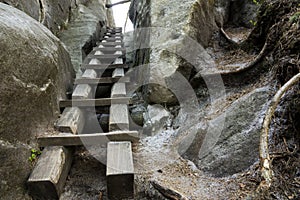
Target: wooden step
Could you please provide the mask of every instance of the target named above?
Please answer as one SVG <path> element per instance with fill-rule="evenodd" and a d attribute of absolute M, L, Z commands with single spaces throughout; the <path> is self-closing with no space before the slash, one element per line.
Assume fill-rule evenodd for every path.
<path fill-rule="evenodd" d="M 105 47 L 113 47 L 119 45 L 123 47 L 124 47 L 124 43 L 122 42 L 100 42 L 99 46 L 100 45 L 103 45 Z"/>
<path fill-rule="evenodd" d="M 114 70 L 112 76 L 112 78 L 120 78 L 125 76 L 124 69 L 122 68 L 118 68 Z"/>
<path fill-rule="evenodd" d="M 38 137 L 38 144 L 40 147 L 51 146 L 71 146 L 92 145 L 97 145 L 106 144 L 111 141 L 127 141 L 134 142 L 134 143 L 139 141 L 139 133 L 136 131 L 116 131 L 118 132 L 101 133 L 87 134 L 83 134 L 75 135 L 68 133 L 58 134 L 60 135 L 44 136 Z"/>
<path fill-rule="evenodd" d="M 37 163 L 30 176 L 27 182 L 28 189 L 31 196 L 32 196 L 36 199 L 59 199 L 60 194 L 61 194 L 72 163 L 72 158 L 73 150 L 69 148 L 57 146 L 58 147 L 46 147 L 39 158 Z"/>
<path fill-rule="evenodd" d="M 86 57 L 84 60 L 82 65 L 86 65 L 87 64 L 92 65 L 96 65 L 100 64 L 105 65 L 115 64 L 117 63 L 113 63 L 118 59 L 123 59 L 121 60 L 125 59 L 125 56 L 113 54 L 114 55 L 109 56 L 95 55 L 91 55 Z"/>
<path fill-rule="evenodd" d="M 79 86 L 78 84 L 73 92 L 72 97 L 73 100 L 82 99 L 88 99 L 92 98 L 92 87 L 90 85 L 86 84 L 80 84 Z"/>
<path fill-rule="evenodd" d="M 87 99 L 92 98 L 93 94 L 93 89 L 90 85 L 86 84 L 81 84 L 76 86 L 75 87 L 75 88 L 72 95 L 72 99 Z M 97 72 L 95 70 L 91 69 L 86 69 L 88 70 L 85 70 L 82 76 L 83 80 L 84 79 L 96 78 L 97 76 Z M 97 61 L 95 60 L 91 60 L 90 63 L 97 63 Z"/>
<path fill-rule="evenodd" d="M 107 168 L 106 172 L 107 178 L 107 186 L 108 198 L 112 200 L 134 198 L 134 169 L 132 151 L 131 142 L 109 142 L 107 148 Z"/>
<path fill-rule="evenodd" d="M 126 97 L 126 85 L 123 81 L 123 83 L 119 82 L 117 83 L 115 83 L 112 88 L 111 93 L 111 98 L 124 97 Z"/>
<path fill-rule="evenodd" d="M 85 70 L 81 77 L 83 79 L 90 79 L 97 78 L 97 72 L 95 70 L 91 69 L 86 69 L 88 70 Z"/>
<path fill-rule="evenodd" d="M 122 33 L 122 30 L 120 29 L 107 29 L 107 31 L 105 32 L 110 33 Z"/>
<path fill-rule="evenodd" d="M 126 52 L 126 48 L 118 47 L 119 48 L 113 47 L 102 47 L 98 48 L 100 47 L 95 47 L 91 52 L 91 54 L 95 54 L 96 51 L 101 51 L 105 54 L 106 53 L 112 54 L 117 51 L 121 51 L 124 55 Z"/>
<path fill-rule="evenodd" d="M 110 131 L 129 130 L 129 116 L 128 105 L 124 104 L 117 104 L 113 103 L 110 108 L 109 128 L 109 132 Z"/>
<path fill-rule="evenodd" d="M 57 121 L 54 126 L 56 130 L 62 132 L 66 132 L 76 134 L 80 134 L 82 131 L 84 127 L 85 120 L 83 112 L 78 108 L 76 107 L 66 107 L 61 115 L 61 116 Z"/>
<path fill-rule="evenodd" d="M 124 38 L 124 35 L 120 33 L 106 33 L 104 36 L 104 38 L 111 37 L 118 37 L 122 39 Z"/>
<path fill-rule="evenodd" d="M 125 78 L 119 77 L 101 77 L 103 78 L 87 79 L 76 79 L 74 83 L 75 84 L 86 84 L 93 85 L 108 84 L 112 84 L 118 82 L 130 82 L 130 77 L 123 77 Z"/>
<path fill-rule="evenodd" d="M 123 54 L 119 55 L 121 54 L 110 54 L 96 55 L 90 54 L 86 57 L 92 59 L 99 59 L 97 60 L 102 59 L 109 58 L 114 59 L 119 58 L 123 58 L 127 55 Z"/>
<path fill-rule="evenodd" d="M 111 37 L 105 36 L 104 39 L 105 40 L 108 42 L 116 42 L 118 40 L 122 40 L 122 38 L 118 36 Z"/>
<path fill-rule="evenodd" d="M 94 65 L 88 64 L 82 64 L 81 67 L 83 69 L 89 69 L 100 70 L 111 69 L 122 68 L 127 69 L 129 66 L 126 64 L 112 64 L 106 63 L 108 64 L 92 64 Z"/>
<path fill-rule="evenodd" d="M 119 97 L 117 98 L 110 98 L 92 99 L 83 99 L 65 100 L 60 100 L 59 104 L 60 106 L 60 108 L 71 107 L 89 107 L 104 106 L 108 106 L 114 103 L 121 104 L 131 104 L 130 97 Z"/>

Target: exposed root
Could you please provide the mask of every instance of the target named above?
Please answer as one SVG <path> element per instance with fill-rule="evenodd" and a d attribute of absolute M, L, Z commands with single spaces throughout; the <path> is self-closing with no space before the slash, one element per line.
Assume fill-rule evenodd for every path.
<path fill-rule="evenodd" d="M 164 186 L 163 186 L 156 181 L 150 181 L 151 185 L 157 190 L 165 197 L 171 200 L 188 200 L 188 198 L 176 191 L 171 189 Z"/>
<path fill-rule="evenodd" d="M 228 41 L 226 42 L 229 42 L 232 46 L 237 47 L 239 46 L 239 44 L 233 40 L 231 38 L 224 30 L 222 27 L 220 30 L 221 35 Z"/>
<path fill-rule="evenodd" d="M 262 181 L 259 187 L 260 188 L 268 188 L 270 187 L 272 183 L 273 173 L 271 166 L 271 162 L 270 158 L 268 145 L 269 135 L 269 128 L 272 118 L 272 117 L 279 102 L 284 93 L 300 80 L 300 73 L 299 73 L 292 78 L 283 86 L 278 90 L 276 94 L 273 98 L 271 102 L 268 110 L 265 117 L 262 131 L 260 135 L 260 150 L 259 148 L 260 159 L 261 171 L 264 181 Z"/>

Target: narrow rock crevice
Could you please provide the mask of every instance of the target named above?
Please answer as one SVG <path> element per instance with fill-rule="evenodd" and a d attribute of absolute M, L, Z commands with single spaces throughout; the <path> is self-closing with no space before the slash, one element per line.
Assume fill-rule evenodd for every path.
<path fill-rule="evenodd" d="M 39 22 L 42 23 L 44 22 L 45 18 L 45 12 L 44 5 L 42 0 L 39 0 L 39 5 L 40 9 L 39 14 Z"/>

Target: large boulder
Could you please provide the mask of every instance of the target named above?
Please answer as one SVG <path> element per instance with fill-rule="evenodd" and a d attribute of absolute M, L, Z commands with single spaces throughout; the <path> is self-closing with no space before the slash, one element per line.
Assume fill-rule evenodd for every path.
<path fill-rule="evenodd" d="M 257 89 L 237 100 L 220 115 L 209 121 L 208 125 L 212 127 L 211 131 L 207 130 L 207 126 L 194 125 L 196 135 L 194 136 L 194 140 L 187 149 L 185 156 L 197 164 L 198 167 L 204 171 L 208 172 L 215 176 L 225 176 L 232 175 L 248 168 L 258 159 L 259 138 L 263 120 L 268 105 L 269 93 L 270 89 L 267 87 L 263 88 Z M 184 126 L 188 127 L 189 123 Z"/>
<path fill-rule="evenodd" d="M 16 7 L 43 24 L 48 28 L 54 33 L 56 33 L 61 30 L 65 28 L 66 25 L 70 19 L 71 13 L 71 7 L 72 5 L 77 6 L 73 3 L 73 1 L 77 2 L 74 0 L 66 0 L 62 1 L 58 0 L 28 0 L 24 1 L 12 0 L 0 0 L 0 2 L 2 2 L 10 5 Z"/>
<path fill-rule="evenodd" d="M 24 199 L 24 184 L 30 172 L 31 164 L 28 160 L 30 153 L 30 149 L 34 147 L 36 135 L 51 130 L 54 122 L 57 118 L 59 114 L 58 99 L 66 99 L 66 91 L 72 87 L 72 81 L 75 75 L 70 59 L 69 55 L 64 46 L 46 27 L 24 13 L 10 6 L 0 3 L 0 75 L 0 162 L 2 163 L 0 167 L 0 190 L 1 198 L 6 199 Z"/>
<path fill-rule="evenodd" d="M 176 103 L 176 98 L 164 80 L 168 79 L 178 72 L 181 73 L 188 81 L 197 72 L 204 68 L 211 66 L 213 67 L 212 58 L 208 55 L 203 47 L 207 46 L 214 31 L 218 29 L 217 24 L 223 24 L 226 19 L 226 15 L 228 8 L 228 4 L 222 3 L 218 1 L 194 0 L 186 0 L 179 4 L 176 0 L 167 1 L 163 0 L 161 1 L 145 1 L 142 3 L 138 1 L 133 1 L 131 5 L 130 16 L 134 23 L 136 28 L 135 39 L 135 49 L 137 49 L 136 58 L 136 64 L 151 63 L 148 75 L 149 80 L 146 80 L 145 95 L 145 99 L 150 103 L 163 103 L 172 104 Z M 154 85 L 147 85 L 149 82 L 157 84 Z M 141 49 L 151 49 L 151 51 L 146 51 Z M 142 30 L 137 28 L 146 28 Z"/>
<path fill-rule="evenodd" d="M 30 16 L 38 21 L 41 20 L 41 9 L 40 5 L 41 1 L 37 0 L 28 0 L 24 1 L 14 0 L 0 0 L 0 2 L 5 3 L 9 5 L 13 6 L 20 10 L 21 10 Z"/>

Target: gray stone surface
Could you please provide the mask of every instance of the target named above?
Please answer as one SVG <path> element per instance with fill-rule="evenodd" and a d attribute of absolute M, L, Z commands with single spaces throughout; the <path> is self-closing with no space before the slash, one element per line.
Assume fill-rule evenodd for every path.
<path fill-rule="evenodd" d="M 198 147 L 189 152 L 187 156 L 196 163 L 199 168 L 216 176 L 225 176 L 234 174 L 246 169 L 252 165 L 258 158 L 259 133 L 261 129 L 264 116 L 268 103 L 269 96 L 268 92 L 270 88 L 260 88 L 262 89 L 257 89 L 250 93 L 240 98 L 231 105 L 224 113 L 213 119 L 209 122 L 216 130 L 220 129 L 220 135 L 217 135 L 218 131 L 207 132 L 205 138 L 199 139 L 205 130 L 199 132 L 199 138 L 196 138 L 196 142 L 190 147 L 192 148 L 198 145 Z M 223 127 L 220 123 L 225 116 L 225 123 Z"/>
<path fill-rule="evenodd" d="M 155 105 L 148 105 L 147 110 L 148 111 L 144 113 L 144 121 L 145 119 L 144 126 L 144 131 L 143 133 L 147 135 L 153 136 L 165 130 L 167 126 L 167 122 L 168 122 L 171 116 L 171 114 L 162 106 L 157 104 Z"/>
<path fill-rule="evenodd" d="M 74 0 L 66 0 L 62 1 L 58 0 L 28 0 L 24 1 L 12 0 L 1 0 L 0 2 L 4 2 L 19 9 L 23 11 L 27 14 L 43 24 L 48 28 L 54 33 L 56 33 L 61 30 L 65 28 L 70 18 L 71 14 L 71 7 L 73 3 L 74 7 L 75 5 L 76 4 L 71 2 L 77 2 Z"/>
<path fill-rule="evenodd" d="M 252 19 L 257 7 L 252 1 L 248 1 L 214 0 L 210 1 L 204 0 L 185 0 L 180 3 L 175 0 L 168 1 L 166 0 L 158 1 L 132 1 L 130 11 L 130 18 L 134 23 L 136 30 L 134 37 L 136 53 L 134 59 L 136 65 L 151 63 L 149 71 L 145 79 L 146 83 L 155 81 L 156 85 L 149 85 L 144 88 L 145 99 L 150 103 L 165 103 L 172 104 L 176 103 L 176 99 L 170 88 L 166 82 L 166 80 L 178 72 L 180 73 L 189 81 L 198 73 L 202 73 L 203 69 L 212 68 L 216 65 L 210 56 L 206 55 L 207 53 L 205 49 L 208 45 L 213 33 L 230 20 L 228 23 L 249 24 L 250 18 Z M 152 50 L 144 49 L 147 48 Z"/>
<path fill-rule="evenodd" d="M 134 43 L 133 32 L 128 32 L 124 33 L 124 39 L 123 37 L 124 46 L 126 49 L 126 63 L 133 63 L 134 61 L 134 52 L 135 54 L 134 47 Z"/>
<path fill-rule="evenodd" d="M 5 3 L 12 6 L 17 8 L 17 9 L 21 10 L 36 20 L 39 21 L 41 20 L 40 4 L 39 0 L 28 0 L 24 1 L 14 0 L 0 0 L 0 2 Z"/>
<path fill-rule="evenodd" d="M 10 6 L 0 3 L 0 67 L 0 132 L 1 150 L 0 163 L 6 163 L 0 166 L 1 193 L 1 198 L 6 199 L 23 199 L 24 191 L 24 183 L 30 171 L 31 165 L 28 161 L 31 146 L 34 145 L 34 140 L 37 134 L 40 134 L 52 128 L 54 122 L 57 118 L 59 113 L 58 100 L 66 98 L 66 91 L 71 88 L 73 79 L 75 75 L 70 61 L 70 57 L 62 43 L 44 26 L 24 13 Z"/>
<path fill-rule="evenodd" d="M 66 46 L 71 56 L 72 63 L 77 74 L 79 77 L 82 73 L 80 70 L 80 66 L 86 56 L 92 48 L 104 33 L 106 31 L 103 27 L 107 22 L 106 11 L 104 6 L 106 2 L 102 1 L 97 1 L 93 0 L 85 4 L 77 4 L 77 8 L 73 12 L 73 17 L 68 26 L 68 30 L 62 31 L 59 35 L 59 37 Z"/>
<path fill-rule="evenodd" d="M 231 14 L 232 13 L 229 19 L 231 23 L 237 26 L 251 27 L 254 25 L 250 22 L 252 21 L 255 22 L 259 6 L 259 4 L 255 4 L 253 1 L 235 0 L 237 1 L 232 1 L 230 9 Z"/>
<path fill-rule="evenodd" d="M 153 103 L 165 103 L 174 104 L 176 100 L 165 80 L 179 72 L 188 80 L 197 72 L 201 69 L 210 65 L 212 60 L 209 55 L 204 56 L 206 53 L 203 47 L 207 46 L 213 32 L 218 29 L 216 21 L 220 24 L 225 21 L 226 8 L 227 4 L 218 4 L 217 1 L 191 0 L 185 0 L 179 4 L 176 0 L 167 1 L 163 0 L 161 1 L 142 1 L 144 2 L 133 1 L 131 7 L 130 16 L 134 23 L 136 28 L 151 27 L 142 33 L 137 30 L 135 35 L 135 49 L 151 48 L 151 53 L 144 50 L 137 50 L 135 58 L 135 63 L 139 65 L 148 62 L 152 64 L 148 74 L 149 80 L 145 81 L 157 83 L 154 85 L 148 85 L 145 89 L 145 96 L 148 102 Z M 200 55 L 195 54 L 197 51 Z"/>

